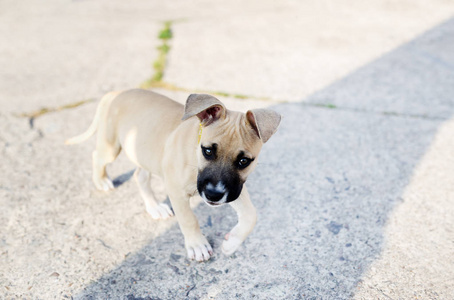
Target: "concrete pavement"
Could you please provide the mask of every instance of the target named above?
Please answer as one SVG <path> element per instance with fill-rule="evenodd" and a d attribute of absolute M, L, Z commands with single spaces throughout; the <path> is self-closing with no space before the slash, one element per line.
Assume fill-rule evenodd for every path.
<path fill-rule="evenodd" d="M 209 1 L 184 2 L 138 1 L 134 3 L 76 1 L 39 3 L 6 1 L 0 2 L 0 104 L 1 143 L 0 218 L 0 298 L 53 299 L 361 299 L 454 299 L 454 223 L 454 122 L 454 6 L 449 1 L 331 2 L 310 3 L 289 1 L 233 2 L 219 4 Z M 182 238 L 175 220 L 156 222 L 147 215 L 134 182 L 129 178 L 134 167 L 122 156 L 109 169 L 119 188 L 108 195 L 95 190 L 91 181 L 91 154 L 95 140 L 73 147 L 63 146 L 64 139 L 85 130 L 94 114 L 95 102 L 38 116 L 32 121 L 16 115 L 44 108 L 53 109 L 87 99 L 97 99 L 108 90 L 136 87 L 151 77 L 160 41 L 157 36 L 165 21 L 172 21 L 173 36 L 160 91 L 183 103 L 189 93 L 200 90 L 219 94 L 228 107 L 239 110 L 270 105 L 285 117 L 278 132 L 264 147 L 258 167 L 247 183 L 260 218 L 254 232 L 231 258 L 220 254 L 221 237 L 237 222 L 231 207 L 212 208 L 193 203 L 203 231 L 212 244 L 216 254 L 207 264 L 187 261 Z"/>

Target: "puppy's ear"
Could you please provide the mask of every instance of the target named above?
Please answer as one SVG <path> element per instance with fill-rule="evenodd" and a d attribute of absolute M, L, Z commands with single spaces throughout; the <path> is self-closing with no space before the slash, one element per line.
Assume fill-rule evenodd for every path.
<path fill-rule="evenodd" d="M 224 105 L 216 98 L 210 95 L 204 94 L 191 94 L 188 98 L 185 107 L 185 112 L 183 116 L 182 120 L 185 120 L 195 115 L 199 118 L 200 122 L 205 126 L 206 126 L 217 120 L 222 117 L 225 117 L 226 109 Z"/>
<path fill-rule="evenodd" d="M 281 115 L 276 112 L 272 110 L 264 109 L 255 109 L 253 110 L 249 110 L 246 114 L 247 120 L 263 143 L 267 142 L 272 135 L 276 132 L 281 120 Z"/>

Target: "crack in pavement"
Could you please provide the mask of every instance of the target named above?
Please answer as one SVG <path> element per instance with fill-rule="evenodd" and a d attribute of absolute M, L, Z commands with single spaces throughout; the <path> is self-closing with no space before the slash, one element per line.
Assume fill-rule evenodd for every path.
<path fill-rule="evenodd" d="M 450 118 L 435 116 L 431 116 L 424 114 L 415 114 L 401 113 L 393 111 L 377 111 L 357 108 L 349 107 L 337 106 L 333 104 L 329 103 L 316 103 L 300 102 L 299 104 L 303 106 L 320 108 L 324 109 L 328 109 L 344 111 L 349 111 L 357 113 L 370 114 L 380 115 L 384 116 L 397 117 L 417 119 L 427 120 L 440 121 L 446 121 Z"/>
<path fill-rule="evenodd" d="M 61 106 L 53 107 L 44 107 L 38 110 L 27 113 L 16 114 L 15 116 L 19 117 L 28 118 L 29 120 L 30 129 L 34 129 L 34 122 L 36 118 L 49 113 L 53 112 L 57 112 L 61 111 L 75 108 L 85 104 L 95 102 L 95 99 L 86 99 L 88 100 L 83 100 L 67 104 Z"/>

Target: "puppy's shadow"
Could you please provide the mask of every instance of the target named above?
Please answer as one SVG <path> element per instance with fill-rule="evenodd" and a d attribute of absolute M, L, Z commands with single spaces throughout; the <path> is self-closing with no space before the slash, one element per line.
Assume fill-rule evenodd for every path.
<path fill-rule="evenodd" d="M 113 184 L 115 189 L 119 187 L 130 180 L 133 176 L 136 170 L 135 168 L 118 176 L 114 179 L 113 180 Z M 166 194 L 165 196 L 165 192 L 161 192 L 160 197 L 161 195 L 161 201 L 169 206 L 173 213 L 173 208 L 172 208 L 170 200 Z"/>
<path fill-rule="evenodd" d="M 136 169 L 133 169 L 129 171 L 118 176 L 113 180 L 113 184 L 115 188 L 117 188 L 122 185 L 128 181 L 132 178 L 134 173 Z"/>

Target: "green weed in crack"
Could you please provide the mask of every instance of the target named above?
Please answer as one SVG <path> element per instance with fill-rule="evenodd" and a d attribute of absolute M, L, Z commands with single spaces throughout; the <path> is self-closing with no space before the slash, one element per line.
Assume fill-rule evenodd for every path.
<path fill-rule="evenodd" d="M 150 88 L 156 86 L 156 84 L 162 81 L 166 67 L 167 60 L 167 56 L 171 48 L 168 42 L 172 39 L 173 35 L 171 27 L 173 22 L 169 21 L 164 22 L 164 28 L 159 32 L 158 37 L 162 42 L 157 48 L 158 52 L 158 57 L 153 63 L 154 73 L 150 79 L 141 84 L 140 88 Z"/>

